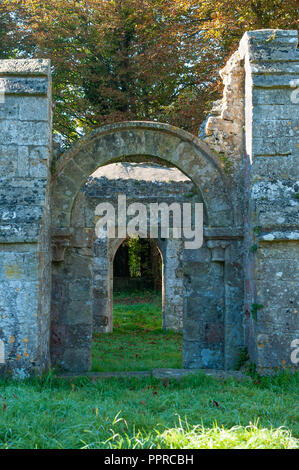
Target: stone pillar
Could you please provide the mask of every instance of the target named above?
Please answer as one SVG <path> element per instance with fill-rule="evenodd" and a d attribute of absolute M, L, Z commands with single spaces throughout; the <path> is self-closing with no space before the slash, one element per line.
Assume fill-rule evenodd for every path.
<path fill-rule="evenodd" d="M 22 379 L 35 371 L 40 372 L 49 366 L 49 336 L 50 292 L 49 205 L 50 158 L 51 152 L 51 81 L 49 60 L 0 60 L 0 339 L 4 345 L 4 360 L 0 368 Z"/>
<path fill-rule="evenodd" d="M 225 369 L 225 352 L 224 347 L 225 303 L 224 268 L 224 258 L 219 259 L 213 248 L 209 248 L 206 241 L 205 241 L 202 247 L 196 250 L 188 249 L 184 249 L 184 259 L 183 266 L 185 294 L 184 301 L 183 336 L 183 367 L 188 368 Z M 214 262 L 211 258 L 215 255 Z"/>
<path fill-rule="evenodd" d="M 299 123 L 299 101 L 298 86 L 299 54 L 297 48 L 297 32 L 280 30 L 261 30 L 246 32 L 240 44 L 239 53 L 245 64 L 245 119 L 246 141 L 246 182 L 247 214 L 245 224 L 246 280 L 245 285 L 246 341 L 249 348 L 250 357 L 257 365 L 259 372 L 267 374 L 280 367 L 298 368 L 291 360 L 292 342 L 299 337 L 298 307 L 299 303 L 299 233 L 298 229 L 299 199 L 299 156 L 298 145 Z"/>
<path fill-rule="evenodd" d="M 183 326 L 183 310 L 184 288 L 183 271 L 182 267 L 183 245 L 182 239 L 167 239 L 165 243 L 166 245 L 163 259 L 164 263 L 164 298 L 163 321 L 163 329 L 168 330 L 181 331 Z"/>
<path fill-rule="evenodd" d="M 94 245 L 93 288 L 92 302 L 93 314 L 93 331 L 96 333 L 107 333 L 113 331 L 113 260 L 115 248 L 110 239 L 105 238 L 103 239 L 97 239 Z"/>

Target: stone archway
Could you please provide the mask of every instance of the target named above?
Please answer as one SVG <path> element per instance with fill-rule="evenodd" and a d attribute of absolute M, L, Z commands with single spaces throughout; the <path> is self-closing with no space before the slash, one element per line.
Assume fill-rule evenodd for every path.
<path fill-rule="evenodd" d="M 92 307 L 93 309 L 93 332 L 104 333 L 113 331 L 113 302 L 114 280 L 114 259 L 122 243 L 130 237 L 125 238 L 105 239 L 95 241 L 94 259 Z M 162 284 L 161 288 L 162 298 L 162 328 L 165 330 L 182 331 L 183 301 L 184 294 L 183 277 L 179 271 L 180 259 L 183 252 L 181 240 L 171 238 L 167 239 L 162 239 L 158 238 L 153 241 L 159 252 L 162 263 Z"/>
<path fill-rule="evenodd" d="M 89 369 L 92 331 L 92 310 L 91 299 L 93 287 L 91 257 L 87 253 L 94 248 L 94 231 L 74 231 L 72 225 L 72 210 L 79 191 L 89 177 L 98 167 L 119 161 L 159 161 L 178 168 L 196 184 L 204 202 L 206 226 L 204 246 L 198 250 L 186 250 L 183 263 L 184 289 L 186 293 L 183 308 L 183 363 L 185 367 L 225 368 L 232 363 L 240 342 L 231 319 L 226 314 L 234 315 L 235 309 L 239 312 L 242 295 L 242 276 L 238 265 L 239 276 L 234 287 L 234 299 L 229 298 L 230 287 L 226 287 L 226 279 L 235 268 L 227 253 L 232 244 L 233 259 L 240 257 L 240 245 L 234 230 L 234 211 L 239 210 L 230 203 L 228 185 L 215 156 L 199 139 L 184 131 L 165 124 L 146 122 L 126 122 L 102 127 L 83 138 L 61 157 L 56 166 L 52 182 L 52 241 L 54 248 L 52 314 L 52 362 L 59 362 L 65 369 L 81 371 Z M 99 270 L 97 274 L 100 287 L 97 291 L 98 302 L 105 302 L 103 293 L 107 293 L 109 272 L 107 257 L 99 256 L 97 260 Z"/>
<path fill-rule="evenodd" d="M 120 123 L 104 126 L 84 137 L 62 156 L 58 163 L 53 176 L 52 193 L 52 227 L 59 230 L 70 226 L 71 212 L 74 201 L 80 189 L 90 175 L 100 166 L 125 159 L 141 156 L 146 160 L 154 158 L 168 163 L 179 169 L 190 178 L 201 191 L 208 217 L 208 225 L 215 227 L 230 227 L 234 225 L 234 208 L 229 198 L 224 175 L 213 153 L 209 150 L 208 146 L 189 133 L 170 125 L 152 122 L 136 122 Z"/>
<path fill-rule="evenodd" d="M 124 238 L 118 238 L 112 239 L 96 240 L 95 245 L 94 283 L 93 296 L 93 331 L 101 333 L 112 332 L 113 330 L 113 304 L 114 282 L 114 259 L 120 247 L 129 237 Z M 99 303 L 97 299 L 97 283 L 95 279 L 97 276 L 101 277 L 101 268 L 97 262 L 97 257 L 105 259 L 108 276 L 107 294 L 105 297 L 105 291 L 100 291 L 104 294 Z M 162 316 L 164 316 L 164 272 L 162 275 Z M 161 256 L 162 264 L 164 260 L 160 245 L 158 240 L 154 240 Z M 103 287 L 100 284 L 100 289 Z"/>

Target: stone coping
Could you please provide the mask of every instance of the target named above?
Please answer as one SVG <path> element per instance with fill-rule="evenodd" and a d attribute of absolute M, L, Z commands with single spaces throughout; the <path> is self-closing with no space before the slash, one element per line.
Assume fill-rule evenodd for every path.
<path fill-rule="evenodd" d="M 248 380 L 251 381 L 251 377 L 239 371 L 207 369 L 183 369 L 161 368 L 160 368 L 149 371 L 135 371 L 113 372 L 84 372 L 80 374 L 70 372 L 58 374 L 58 378 L 69 380 L 81 377 L 87 377 L 93 380 L 99 380 L 109 378 L 132 378 L 134 377 L 139 378 L 150 377 L 163 380 L 168 379 L 180 380 L 189 375 L 193 375 L 197 373 L 201 373 L 214 378 L 224 380 L 231 378 L 240 381 Z"/>
<path fill-rule="evenodd" d="M 298 241 L 299 239 L 299 232 L 298 230 L 294 230 L 292 231 L 288 231 L 284 232 L 280 231 L 275 231 L 264 234 L 259 237 L 259 240 L 263 242 L 267 242 L 290 241 Z"/>
<path fill-rule="evenodd" d="M 4 59 L 0 61 L 0 76 L 36 76 L 48 76 L 50 73 L 50 59 Z"/>

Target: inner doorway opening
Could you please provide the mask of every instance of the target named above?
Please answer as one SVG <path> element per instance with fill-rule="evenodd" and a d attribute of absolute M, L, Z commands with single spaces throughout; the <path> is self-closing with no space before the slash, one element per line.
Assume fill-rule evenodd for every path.
<path fill-rule="evenodd" d="M 156 368 L 182 368 L 182 335 L 181 331 L 166 330 L 164 318 L 165 298 L 164 294 L 165 286 L 163 255 L 156 240 L 140 238 L 128 238 L 121 243 L 116 252 L 113 261 L 113 331 L 109 333 L 94 334 L 93 357 L 93 370 L 104 371 L 144 371 Z"/>
<path fill-rule="evenodd" d="M 157 244 L 154 239 L 139 238 L 128 238 L 119 247 L 115 255 L 113 265 L 114 281 L 114 293 L 122 292 L 147 291 L 147 290 L 162 294 L 162 283 L 163 269 L 162 256 Z"/>

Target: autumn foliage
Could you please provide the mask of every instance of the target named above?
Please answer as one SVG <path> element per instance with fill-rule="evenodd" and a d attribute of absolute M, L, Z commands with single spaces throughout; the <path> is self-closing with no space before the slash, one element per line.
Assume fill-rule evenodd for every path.
<path fill-rule="evenodd" d="M 276 0 L 251 1 L 239 0 L 223 1 L 161 0 L 1 0 L 0 5 L 0 57 L 43 57 L 52 59 L 53 72 L 54 129 L 69 140 L 74 140 L 92 128 L 111 122 L 127 120 L 156 120 L 173 124 L 197 134 L 199 126 L 212 102 L 219 94 L 219 80 L 218 71 L 237 44 L 244 32 L 249 29 L 272 28 L 296 29 L 297 0 L 280 1 Z"/>

